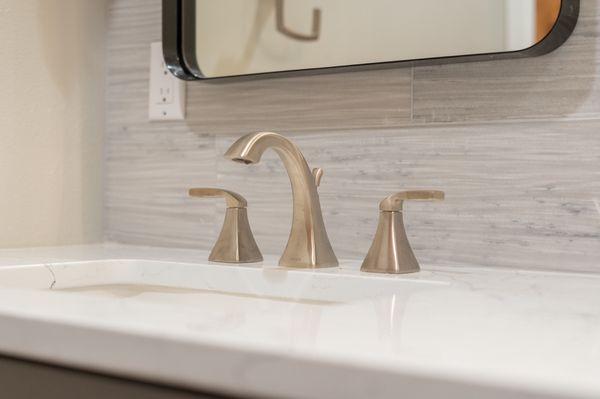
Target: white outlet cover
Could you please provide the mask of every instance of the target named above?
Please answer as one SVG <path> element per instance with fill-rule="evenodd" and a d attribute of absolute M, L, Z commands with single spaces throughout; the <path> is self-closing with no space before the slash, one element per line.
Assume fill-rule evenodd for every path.
<path fill-rule="evenodd" d="M 149 93 L 149 121 L 181 120 L 185 119 L 185 101 L 186 89 L 185 82 L 175 77 L 167 68 L 164 60 L 161 42 L 155 42 L 151 44 L 150 70 Z"/>

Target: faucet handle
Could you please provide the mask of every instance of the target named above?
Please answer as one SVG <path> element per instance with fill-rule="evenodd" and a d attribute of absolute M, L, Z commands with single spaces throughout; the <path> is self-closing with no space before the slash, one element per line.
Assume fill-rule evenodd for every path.
<path fill-rule="evenodd" d="M 314 168 L 312 169 L 312 173 L 316 186 L 319 187 L 320 185 L 320 183 L 323 176 L 324 172 L 322 168 Z"/>
<path fill-rule="evenodd" d="M 214 188 L 193 188 L 189 190 L 189 195 L 193 197 L 208 198 L 222 197 L 226 199 L 227 207 L 230 208 L 247 208 L 247 202 L 244 197 L 239 194 L 229 190 Z"/>
<path fill-rule="evenodd" d="M 397 212 L 401 212 L 403 209 L 403 202 L 406 200 L 442 200 L 446 197 L 444 191 L 434 190 L 415 190 L 413 191 L 404 191 L 398 192 L 387 197 L 381 201 L 379 207 L 380 211 Z"/>
<path fill-rule="evenodd" d="M 221 197 L 225 198 L 227 206 L 225 217 L 222 229 L 218 238 L 209 256 L 209 261 L 228 263 L 246 263 L 259 262 L 263 260 L 262 255 L 254 239 L 249 223 L 247 215 L 247 202 L 244 197 L 237 193 L 227 190 L 215 188 L 193 188 L 189 190 L 189 195 L 193 197 L 208 198 Z"/>
<path fill-rule="evenodd" d="M 361 266 L 361 271 L 381 273 L 392 273 L 396 274 L 416 272 L 421 269 L 407 238 L 403 221 L 403 201 L 408 200 L 443 200 L 445 196 L 444 191 L 430 190 L 420 190 L 418 191 L 404 191 L 393 194 L 381 201 L 379 206 L 380 212 L 378 227 L 371 247 Z"/>

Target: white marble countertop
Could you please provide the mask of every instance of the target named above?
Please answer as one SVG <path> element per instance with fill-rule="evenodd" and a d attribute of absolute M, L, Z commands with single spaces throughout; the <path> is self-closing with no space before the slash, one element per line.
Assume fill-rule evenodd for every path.
<path fill-rule="evenodd" d="M 242 309 L 233 304 L 212 311 L 207 307 L 197 310 L 144 302 L 134 297 L 114 298 L 91 298 L 40 290 L 0 289 L 0 352 L 15 356 L 201 390 L 257 397 L 290 398 L 508 398 L 600 398 L 600 276 L 552 272 L 536 272 L 466 267 L 443 268 L 423 265 L 421 273 L 380 278 L 437 282 L 429 289 L 360 300 L 328 307 L 305 303 L 267 301 Z M 94 246 L 0 250 L 0 267 L 111 259 L 135 259 L 206 264 L 207 252 L 105 244 Z M 345 261 L 340 268 L 303 272 L 358 276 L 359 261 Z M 266 257 L 265 267 L 274 267 L 275 258 Z"/>

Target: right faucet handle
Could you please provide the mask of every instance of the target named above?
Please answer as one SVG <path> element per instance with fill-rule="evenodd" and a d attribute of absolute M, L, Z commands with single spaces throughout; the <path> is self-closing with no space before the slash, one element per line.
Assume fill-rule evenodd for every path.
<path fill-rule="evenodd" d="M 419 190 L 417 191 L 404 191 L 393 194 L 381 201 L 379 207 L 380 211 L 379 222 L 373 242 L 366 257 L 361 265 L 361 271 L 383 273 L 392 273 L 396 274 L 416 272 L 421 270 L 407 238 L 403 221 L 403 204 L 405 200 L 443 200 L 445 196 L 443 191 L 433 190 Z"/>

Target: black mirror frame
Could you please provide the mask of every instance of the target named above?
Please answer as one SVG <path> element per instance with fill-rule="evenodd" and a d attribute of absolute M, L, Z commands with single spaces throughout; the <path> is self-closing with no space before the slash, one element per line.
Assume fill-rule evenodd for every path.
<path fill-rule="evenodd" d="M 195 53 L 195 0 L 162 0 L 162 15 L 163 49 L 165 61 L 170 71 L 179 78 L 185 80 L 217 80 L 237 78 L 248 78 L 280 76 L 292 76 L 312 74 L 388 68 L 407 66 L 435 65 L 449 63 L 496 60 L 515 58 L 535 57 L 546 54 L 560 47 L 570 36 L 574 30 L 579 16 L 580 0 L 561 0 L 561 9 L 555 25 L 545 38 L 533 46 L 522 50 L 506 52 L 444 57 L 351 65 L 252 74 L 221 77 L 205 77 L 199 67 Z"/>

